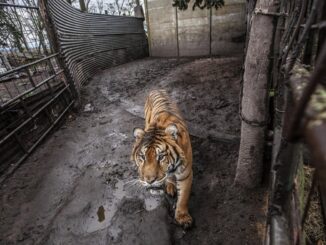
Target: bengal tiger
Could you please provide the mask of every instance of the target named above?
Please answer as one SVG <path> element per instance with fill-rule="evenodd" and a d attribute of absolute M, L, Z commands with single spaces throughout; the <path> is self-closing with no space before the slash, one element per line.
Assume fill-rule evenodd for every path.
<path fill-rule="evenodd" d="M 131 160 L 135 162 L 138 168 L 139 180 L 144 186 L 150 188 L 165 187 L 166 193 L 172 196 L 177 195 L 177 200 L 175 214 L 175 219 L 177 223 L 185 228 L 189 228 L 192 224 L 192 218 L 188 211 L 188 203 L 191 190 L 193 176 L 192 165 L 192 149 L 188 130 L 184 120 L 181 116 L 176 104 L 168 96 L 166 90 L 153 90 L 148 96 L 145 105 L 145 129 L 135 128 L 133 132 L 135 141 L 132 152 Z"/>

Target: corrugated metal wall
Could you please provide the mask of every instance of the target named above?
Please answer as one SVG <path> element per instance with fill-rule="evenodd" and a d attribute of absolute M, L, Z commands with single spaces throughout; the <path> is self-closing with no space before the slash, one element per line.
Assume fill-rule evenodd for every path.
<path fill-rule="evenodd" d="M 148 49 L 147 38 L 143 26 L 143 19 L 134 17 L 116 16 L 84 13 L 72 7 L 66 2 L 62 0 L 48 0 L 46 4 L 47 11 L 52 22 L 61 53 L 72 78 L 78 87 L 82 85 L 100 70 L 117 65 L 148 56 Z"/>

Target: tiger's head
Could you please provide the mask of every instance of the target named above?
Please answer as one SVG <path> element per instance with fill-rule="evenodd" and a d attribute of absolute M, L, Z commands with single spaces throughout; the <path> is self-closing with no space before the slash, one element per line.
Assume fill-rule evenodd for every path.
<path fill-rule="evenodd" d="M 178 137 L 178 129 L 175 124 L 171 124 L 164 128 L 151 127 L 146 131 L 140 128 L 135 128 L 133 132 L 135 138 L 135 142 L 131 156 L 131 160 L 135 162 L 138 168 L 139 179 L 142 184 L 147 187 L 159 187 L 163 185 L 165 179 L 170 175 L 174 173 L 183 162 L 185 158 L 184 153 L 177 143 Z"/>

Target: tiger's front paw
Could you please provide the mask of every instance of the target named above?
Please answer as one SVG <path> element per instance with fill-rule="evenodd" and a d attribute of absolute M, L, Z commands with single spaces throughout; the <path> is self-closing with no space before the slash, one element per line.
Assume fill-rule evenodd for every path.
<path fill-rule="evenodd" d="M 175 185 L 171 183 L 167 183 L 166 186 L 166 193 L 172 197 L 174 197 L 176 193 L 176 189 Z"/>
<path fill-rule="evenodd" d="M 191 227 L 193 222 L 192 218 L 188 212 L 176 211 L 175 218 L 178 224 L 182 226 L 185 229 L 187 229 Z"/>

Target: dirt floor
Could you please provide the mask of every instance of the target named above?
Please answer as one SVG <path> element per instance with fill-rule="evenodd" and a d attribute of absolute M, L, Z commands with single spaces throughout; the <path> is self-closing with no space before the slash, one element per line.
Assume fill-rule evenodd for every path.
<path fill-rule="evenodd" d="M 185 59 L 144 59 L 109 69 L 96 76 L 82 91 L 82 110 L 77 114 L 70 114 L 62 127 L 51 135 L 6 182 L 0 189 L 0 244 L 137 244 L 141 245 L 180 244 L 261 244 L 265 227 L 266 213 L 266 188 L 248 192 L 238 189 L 232 185 L 236 165 L 240 127 L 238 108 L 240 81 L 241 58 L 233 58 L 199 59 L 195 60 Z M 135 167 L 129 160 L 133 140 L 132 133 L 133 127 L 144 126 L 143 109 L 147 92 L 156 88 L 165 88 L 177 102 L 189 126 L 194 154 L 194 180 L 190 203 L 190 211 L 195 221 L 193 228 L 185 231 L 173 222 L 173 201 L 163 194 L 151 193 L 140 187 L 132 184 L 137 175 Z"/>

